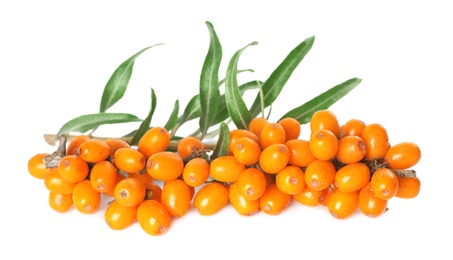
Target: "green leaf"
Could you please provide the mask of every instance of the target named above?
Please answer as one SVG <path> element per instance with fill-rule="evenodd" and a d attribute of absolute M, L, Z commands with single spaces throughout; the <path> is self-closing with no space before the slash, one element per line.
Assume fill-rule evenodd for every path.
<path fill-rule="evenodd" d="M 131 145 L 137 145 L 139 141 L 142 136 L 149 130 L 151 121 L 157 104 L 157 99 L 154 91 L 151 87 L 151 103 L 150 110 L 147 116 L 142 122 L 133 137 L 131 141 Z"/>
<path fill-rule="evenodd" d="M 200 96 L 201 114 L 199 122 L 201 133 L 201 140 L 204 137 L 216 114 L 220 99 L 220 95 L 218 74 L 222 56 L 222 49 L 220 43 L 213 26 L 210 22 L 206 22 L 210 35 L 210 45 L 202 69 L 200 80 Z"/>
<path fill-rule="evenodd" d="M 291 117 L 296 119 L 299 123 L 304 124 L 308 123 L 311 119 L 312 116 L 316 111 L 326 109 L 328 108 L 347 94 L 353 89 L 360 84 L 362 80 L 359 78 L 352 78 L 340 84 L 335 86 L 324 92 L 302 105 L 298 107 L 291 110 L 282 116 L 280 120 L 286 117 Z"/>
<path fill-rule="evenodd" d="M 174 106 L 172 113 L 171 113 L 169 118 L 164 126 L 165 129 L 169 130 L 173 128 L 177 122 L 178 118 L 179 108 L 179 100 L 176 100 Z"/>
<path fill-rule="evenodd" d="M 62 126 L 58 132 L 56 136 L 58 137 L 65 133 L 73 132 L 77 132 L 84 133 L 105 124 L 114 124 L 121 123 L 136 122 L 141 121 L 141 119 L 132 114 L 120 113 L 98 113 L 94 114 L 88 114 L 77 117 L 69 121 Z"/>
<path fill-rule="evenodd" d="M 152 47 L 156 46 L 161 44 L 155 44 L 157 45 L 147 47 L 141 50 L 122 63 L 114 72 L 111 76 L 106 85 L 103 92 L 100 105 L 100 112 L 104 112 L 106 111 L 123 97 L 128 85 L 129 81 L 131 77 L 135 60 L 138 56 L 144 52 Z"/>
<path fill-rule="evenodd" d="M 226 75 L 225 86 L 225 95 L 226 105 L 230 116 L 233 122 L 238 129 L 246 129 L 251 119 L 251 115 L 245 103 L 239 90 L 237 79 L 237 67 L 240 56 L 245 49 L 249 46 L 259 44 L 256 42 L 252 42 L 236 52 L 231 59 L 229 63 Z"/>
<path fill-rule="evenodd" d="M 219 132 L 219 136 L 214 150 L 210 157 L 211 161 L 220 156 L 223 156 L 227 154 L 230 140 L 230 132 L 228 127 L 226 123 L 222 122 L 220 125 Z"/>
<path fill-rule="evenodd" d="M 283 61 L 272 73 L 262 86 L 262 94 L 264 101 L 263 103 L 265 108 L 272 104 L 277 97 L 292 74 L 296 68 L 310 50 L 314 42 L 314 36 L 313 36 L 306 39 L 291 51 Z M 256 117 L 260 113 L 262 109 L 261 100 L 261 96 L 259 93 L 251 106 L 250 111 L 252 117 Z"/>

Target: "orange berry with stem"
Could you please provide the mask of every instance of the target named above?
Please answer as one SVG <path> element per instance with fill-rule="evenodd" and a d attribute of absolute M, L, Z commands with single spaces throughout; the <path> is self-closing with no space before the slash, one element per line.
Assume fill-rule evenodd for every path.
<path fill-rule="evenodd" d="M 337 190 L 331 194 L 330 198 L 328 199 L 327 206 L 329 213 L 334 217 L 338 219 L 345 219 L 351 216 L 358 210 L 359 206 L 359 191 L 351 192 L 344 192 Z"/>
<path fill-rule="evenodd" d="M 76 209 L 80 212 L 84 214 L 91 214 L 95 213 L 99 209 L 101 202 L 101 193 L 95 190 L 92 186 L 89 180 L 82 180 L 76 184 L 73 190 L 72 196 L 74 205 Z"/>
<path fill-rule="evenodd" d="M 153 127 L 146 131 L 144 135 L 140 139 L 137 146 L 139 151 L 147 158 L 156 153 L 161 152 L 166 150 L 170 142 L 170 135 L 168 131 L 164 127 L 160 127 L 156 126 L 158 127 Z"/>
<path fill-rule="evenodd" d="M 139 172 L 145 169 L 146 159 L 144 155 L 139 151 L 135 149 L 131 148 L 119 148 L 115 153 L 113 157 L 113 161 L 115 165 L 118 169 L 127 173 Z"/>
<path fill-rule="evenodd" d="M 389 140 L 387 132 L 385 128 L 381 124 L 375 123 L 371 123 L 373 124 L 369 124 L 364 128 L 361 136 L 365 143 L 366 149 L 365 159 L 370 160 L 376 160 L 383 159 L 386 153 L 389 148 Z"/>
<path fill-rule="evenodd" d="M 162 191 L 162 187 L 160 186 L 156 183 L 144 183 L 144 184 L 146 188 L 146 195 L 145 199 L 154 200 L 161 202 Z"/>
<path fill-rule="evenodd" d="M 259 197 L 260 203 L 260 210 L 267 214 L 272 215 L 277 215 L 284 211 L 289 205 L 291 201 L 292 196 L 283 192 L 279 189 L 275 183 L 267 186 L 266 190 L 260 198 Z"/>
<path fill-rule="evenodd" d="M 227 205 L 229 200 L 229 189 L 225 185 L 218 182 L 210 182 L 200 188 L 196 193 L 193 199 L 193 205 L 197 211 L 200 215 L 207 216 L 212 215 L 217 213 Z"/>
<path fill-rule="evenodd" d="M 255 141 L 255 142 L 259 143 L 259 136 L 257 136 L 254 132 L 244 129 L 235 129 L 230 131 L 230 140 L 229 144 L 228 155 L 232 155 L 233 153 L 233 147 L 235 143 L 239 138 L 243 137 L 247 137 Z"/>
<path fill-rule="evenodd" d="M 309 144 L 310 150 L 314 157 L 321 160 L 329 160 L 333 159 L 336 155 L 338 151 L 338 144 L 339 142 L 336 136 L 330 130 L 324 129 L 319 129 L 312 133 L 310 137 Z"/>
<path fill-rule="evenodd" d="M 38 179 L 44 179 L 45 175 L 46 175 L 47 169 L 44 159 L 44 157 L 48 156 L 50 154 L 46 153 L 40 153 L 33 155 L 28 161 L 28 171 L 30 175 Z"/>
<path fill-rule="evenodd" d="M 237 183 L 237 188 L 240 193 L 245 199 L 250 200 L 255 200 L 262 196 L 265 190 L 267 185 L 267 181 L 265 176 L 263 172 L 256 168 L 251 167 L 244 170 L 239 176 Z"/>
<path fill-rule="evenodd" d="M 68 144 L 66 150 L 66 155 L 78 155 L 79 151 L 79 148 L 82 143 L 92 138 L 86 135 L 76 135 Z"/>
<path fill-rule="evenodd" d="M 385 155 L 384 158 L 387 163 L 387 166 L 392 169 L 406 169 L 414 166 L 420 161 L 421 157 L 421 151 L 418 145 L 412 142 L 403 142 L 390 146 Z"/>
<path fill-rule="evenodd" d="M 105 160 L 110 156 L 110 149 L 108 145 L 102 140 L 93 139 L 89 139 L 82 143 L 79 147 L 79 151 L 78 153 L 79 157 L 88 162 L 94 163 L 97 162 Z"/>
<path fill-rule="evenodd" d="M 131 146 L 129 143 L 124 140 L 117 138 L 108 138 L 103 141 L 109 146 L 109 150 L 110 156 L 112 156 L 113 157 L 116 151 L 121 148 L 130 148 Z"/>
<path fill-rule="evenodd" d="M 254 119 L 253 117 L 249 124 L 247 130 L 251 131 L 252 132 L 257 136 L 259 137 L 264 126 L 268 124 L 269 124 L 269 122 L 266 118 L 262 117 L 255 117 Z"/>
<path fill-rule="evenodd" d="M 337 170 L 335 177 L 335 182 L 338 189 L 343 192 L 350 192 L 357 191 L 364 187 L 370 180 L 371 174 L 370 168 L 364 163 L 356 162 L 358 163 L 352 163 L 344 166 Z"/>
<path fill-rule="evenodd" d="M 53 192 L 49 192 L 48 202 L 50 207 L 54 210 L 60 213 L 64 213 L 69 211 L 72 208 L 73 204 L 72 194 L 61 194 Z"/>
<path fill-rule="evenodd" d="M 336 155 L 336 159 L 340 162 L 345 164 L 349 164 L 358 162 L 362 160 L 365 156 L 366 152 L 366 146 L 364 140 L 358 136 L 354 136 L 346 136 L 338 140 L 338 150 Z"/>
<path fill-rule="evenodd" d="M 272 144 L 284 144 L 286 140 L 286 135 L 285 130 L 282 125 L 281 125 L 277 123 L 270 123 L 266 125 L 265 125 L 262 130 L 259 139 L 259 143 L 262 150 Z"/>
<path fill-rule="evenodd" d="M 305 172 L 305 181 L 306 185 L 310 187 L 311 189 L 320 191 L 325 189 L 335 182 L 336 169 L 333 163 L 330 161 L 320 160 L 318 159 L 313 161 L 306 167 Z"/>
<path fill-rule="evenodd" d="M 182 159 L 178 154 L 168 151 L 163 151 L 161 152 L 157 152 L 153 154 L 147 159 L 146 168 L 147 171 L 155 180 L 166 181 L 177 179 L 182 173 L 184 168 L 184 163 Z"/>
<path fill-rule="evenodd" d="M 241 163 L 245 165 L 252 165 L 258 162 L 261 153 L 261 149 L 259 144 L 254 140 L 248 137 L 241 137 L 236 141 L 232 148 L 232 152 L 236 159 Z"/>
<path fill-rule="evenodd" d="M 176 179 L 174 180 L 166 181 L 163 186 L 161 196 L 161 202 L 166 208 L 168 212 L 171 217 L 181 217 L 185 215 L 189 211 L 191 204 L 191 192 L 188 185 L 184 181 L 180 179 Z"/>
<path fill-rule="evenodd" d="M 181 158 L 186 158 L 190 156 L 194 157 L 198 157 L 201 153 L 203 150 L 203 145 L 202 141 L 198 138 L 193 136 L 187 136 L 179 140 L 177 147 L 177 151 Z"/>
<path fill-rule="evenodd" d="M 305 186 L 305 173 L 301 168 L 296 166 L 288 165 L 283 169 L 276 174 L 276 184 L 279 189 L 283 192 L 287 194 L 292 195 L 296 194 L 302 191 Z"/>
<path fill-rule="evenodd" d="M 374 172 L 371 178 L 371 188 L 377 197 L 388 200 L 396 195 L 398 187 L 398 180 L 397 176 L 391 169 L 385 168 L 380 168 Z"/>
<path fill-rule="evenodd" d="M 415 197 L 419 194 L 421 187 L 421 183 L 419 178 L 415 176 L 411 177 L 397 176 L 398 178 L 398 188 L 395 197 L 406 199 L 416 198 Z"/>
<path fill-rule="evenodd" d="M 210 166 L 210 173 L 212 178 L 220 182 L 233 182 L 237 181 L 241 172 L 245 170 L 245 165 L 241 163 L 232 155 L 222 156 L 218 157 L 211 161 Z"/>
<path fill-rule="evenodd" d="M 232 206 L 240 215 L 247 216 L 251 216 L 256 214 L 260 209 L 260 204 L 259 199 L 254 200 L 250 200 L 243 197 L 239 191 L 238 186 L 238 182 L 235 182 L 230 185 L 229 190 L 229 201 Z"/>
<path fill-rule="evenodd" d="M 284 128 L 285 132 L 285 142 L 290 141 L 288 140 L 298 139 L 300 135 L 301 131 L 301 125 L 296 119 L 289 117 L 285 118 L 284 118 L 277 122 Z"/>
<path fill-rule="evenodd" d="M 315 190 L 311 189 L 308 185 L 305 185 L 303 189 L 300 192 L 293 195 L 292 196 L 293 199 L 300 204 L 311 207 L 314 207 L 320 205 L 320 199 L 324 192 L 324 190 Z"/>
<path fill-rule="evenodd" d="M 104 193 L 111 191 L 115 188 L 117 176 L 116 168 L 111 162 L 107 161 L 102 161 L 95 164 L 92 168 L 90 174 L 90 181 L 94 189 L 99 192 Z"/>
<path fill-rule="evenodd" d="M 209 177 L 210 175 L 210 165 L 208 161 L 205 159 L 200 157 L 198 158 L 194 158 L 187 162 L 185 166 L 184 165 L 183 174 L 182 172 L 183 179 L 187 184 L 188 185 L 192 187 L 197 187 L 205 183 Z"/>
<path fill-rule="evenodd" d="M 153 236 L 157 236 L 162 235 L 166 233 L 170 227 L 171 223 L 171 218 L 167 210 L 164 205 L 159 202 L 155 200 L 145 200 L 140 203 L 137 209 L 137 221 L 142 229 L 148 234 Z"/>
<path fill-rule="evenodd" d="M 373 218 L 377 217 L 381 215 L 387 210 L 388 200 L 382 199 L 377 197 L 371 188 L 371 183 L 369 182 L 360 190 L 359 195 L 359 209 L 365 216 Z"/>
<path fill-rule="evenodd" d="M 63 157 L 60 161 L 58 166 L 58 170 L 61 176 L 62 177 L 67 180 L 71 182 L 78 182 L 84 179 L 88 176 L 89 170 L 89 166 L 87 162 L 87 161 L 76 155 L 68 155 Z"/>
<path fill-rule="evenodd" d="M 363 131 L 366 126 L 366 124 L 362 121 L 358 119 L 353 118 L 353 119 L 348 120 L 345 124 L 340 127 L 340 138 L 342 138 L 346 136 L 361 136 Z"/>
<path fill-rule="evenodd" d="M 130 226 L 137 221 L 137 215 L 138 205 L 129 207 L 130 206 L 125 206 L 114 199 L 107 207 L 104 213 L 104 219 L 108 226 L 113 230 L 122 230 Z"/>
<path fill-rule="evenodd" d="M 44 183 L 47 190 L 55 193 L 62 194 L 71 194 L 76 184 L 77 183 L 73 182 L 67 180 L 63 178 L 59 172 L 58 168 L 49 168 L 46 175 L 44 179 Z"/>
<path fill-rule="evenodd" d="M 260 155 L 259 161 L 259 165 L 262 170 L 267 173 L 275 174 L 287 166 L 291 157 L 290 149 L 284 144 L 275 143 L 270 145 L 263 150 Z"/>
<path fill-rule="evenodd" d="M 117 201 L 121 204 L 125 206 L 129 206 L 130 207 L 139 205 L 144 199 L 146 194 L 146 189 L 143 183 L 137 179 L 133 178 L 126 178 L 117 183 L 114 190 L 114 196 Z"/>
<path fill-rule="evenodd" d="M 313 113 L 312 117 L 310 121 L 310 129 L 312 133 L 313 133 L 321 129 L 325 129 L 331 131 L 338 139 L 340 136 L 340 126 L 338 120 L 336 116 L 332 111 L 327 109 L 322 109 L 324 110 L 319 110 L 314 113 Z"/>
<path fill-rule="evenodd" d="M 300 139 L 294 139 L 286 142 L 285 144 L 288 148 L 289 149 L 291 154 L 290 159 L 288 163 L 290 165 L 301 167 L 307 167 L 310 162 L 316 159 L 311 152 L 309 145 L 309 141 Z"/>

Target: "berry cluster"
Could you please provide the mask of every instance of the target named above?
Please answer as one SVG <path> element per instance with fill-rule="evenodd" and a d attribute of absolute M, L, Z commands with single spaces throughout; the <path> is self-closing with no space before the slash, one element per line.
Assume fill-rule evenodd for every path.
<path fill-rule="evenodd" d="M 353 118 L 341 126 L 331 110 L 321 110 L 314 113 L 310 122 L 311 137 L 307 140 L 300 139 L 301 125 L 297 120 L 289 117 L 273 123 L 261 117 L 252 119 L 247 129 L 230 130 L 228 151 L 221 156 L 210 158 L 212 149 L 193 135 L 180 139 L 174 152 L 168 149 L 172 138 L 166 128 L 154 126 L 143 135 L 135 147 L 123 140 L 114 138 L 100 140 L 84 135 L 75 136 L 68 144 L 61 142 L 58 155 L 42 153 L 34 155 L 28 162 L 28 170 L 32 176 L 43 180 L 49 194 L 49 206 L 60 213 L 69 211 L 73 206 L 82 214 L 92 214 L 99 210 L 102 198 L 110 200 L 104 213 L 105 221 L 112 230 L 121 230 L 137 222 L 149 235 L 160 235 L 167 231 L 173 218 L 183 217 L 193 206 L 200 215 L 208 216 L 217 213 L 229 203 L 240 215 L 251 216 L 261 211 L 274 216 L 285 210 L 292 200 L 306 206 L 325 206 L 332 216 L 339 219 L 345 219 L 359 211 L 369 217 L 377 217 L 386 212 L 389 198 L 415 198 L 420 190 L 420 181 L 411 168 L 418 163 L 421 157 L 420 149 L 415 143 L 406 142 L 390 145 L 386 129 L 380 124 L 366 124 L 362 121 Z"/>

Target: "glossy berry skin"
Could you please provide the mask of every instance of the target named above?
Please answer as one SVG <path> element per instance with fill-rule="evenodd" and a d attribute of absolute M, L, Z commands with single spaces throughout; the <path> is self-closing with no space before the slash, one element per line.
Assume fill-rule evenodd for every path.
<path fill-rule="evenodd" d="M 241 164 L 248 165 L 252 165 L 258 162 L 261 153 L 261 149 L 259 144 L 257 142 L 250 138 L 246 137 L 241 137 L 236 141 L 232 148 L 232 152 L 234 156 Z"/>
<path fill-rule="evenodd" d="M 380 168 L 374 172 L 371 178 L 371 188 L 378 198 L 387 200 L 395 196 L 397 192 L 398 186 L 398 180 L 397 176 L 391 169 L 385 168 Z"/>
<path fill-rule="evenodd" d="M 192 136 L 189 136 L 182 138 L 179 142 L 177 147 L 177 151 L 181 158 L 186 158 L 190 156 L 196 157 L 203 149 L 203 144 L 201 140 L 196 137 Z"/>
<path fill-rule="evenodd" d="M 181 217 L 185 215 L 189 211 L 191 203 L 191 192 L 188 185 L 184 181 L 180 179 L 177 179 L 165 182 L 162 189 L 161 198 L 161 202 L 166 208 L 168 212 L 171 217 Z"/>
<path fill-rule="evenodd" d="M 147 159 L 152 155 L 158 152 L 165 151 L 168 146 L 170 142 L 170 135 L 168 131 L 164 127 L 160 127 L 156 126 L 156 127 L 151 128 L 145 132 L 145 133 L 140 139 L 138 143 L 137 148 Z"/>
<path fill-rule="evenodd" d="M 243 197 L 239 191 L 238 186 L 238 182 L 235 182 L 230 185 L 229 190 L 229 201 L 232 206 L 240 215 L 247 216 L 251 216 L 256 214 L 260 209 L 260 204 L 259 199 L 254 200 L 250 200 Z"/>
<path fill-rule="evenodd" d="M 262 130 L 260 134 L 259 141 L 260 146 L 262 150 L 272 144 L 284 144 L 286 140 L 286 135 L 285 130 L 282 125 L 281 125 L 277 123 L 270 123 L 266 125 L 265 125 Z"/>
<path fill-rule="evenodd" d="M 136 221 L 137 217 L 137 213 L 138 205 L 130 207 L 122 205 L 115 200 L 113 200 L 107 207 L 104 213 L 104 219 L 108 226 L 113 230 L 122 230 L 132 225 Z"/>
<path fill-rule="evenodd" d="M 288 140 L 298 139 L 300 135 L 301 131 L 301 125 L 296 119 L 289 117 L 285 118 L 284 118 L 277 122 L 284 128 L 285 132 L 285 142 L 290 141 Z"/>
<path fill-rule="evenodd" d="M 121 148 L 130 148 L 131 146 L 130 144 L 123 140 L 118 138 L 108 138 L 103 141 L 109 146 L 109 150 L 110 156 L 112 156 L 113 157 L 116 151 Z"/>
<path fill-rule="evenodd" d="M 146 194 L 146 189 L 143 183 L 137 179 L 133 178 L 126 178 L 117 183 L 114 190 L 114 196 L 116 201 L 122 205 L 131 207 L 139 205 L 144 199 Z"/>
<path fill-rule="evenodd" d="M 295 201 L 301 204 L 306 206 L 313 207 L 320 205 L 320 199 L 323 194 L 324 190 L 315 190 L 311 189 L 308 185 L 305 185 L 301 192 L 297 193 L 293 195 L 292 196 Z"/>
<path fill-rule="evenodd" d="M 46 175 L 47 169 L 46 165 L 43 158 L 49 155 L 48 153 L 40 153 L 34 155 L 29 159 L 28 164 L 28 171 L 30 175 L 38 179 L 44 179 L 45 175 Z"/>
<path fill-rule="evenodd" d="M 290 151 L 291 155 L 288 164 L 295 166 L 302 167 L 307 167 L 310 162 L 316 159 L 311 152 L 309 144 L 309 141 L 305 140 L 298 139 L 294 139 L 286 142 L 285 144 L 288 148 Z"/>
<path fill-rule="evenodd" d="M 211 182 L 201 187 L 195 195 L 193 201 L 193 205 L 199 214 L 203 216 L 209 216 L 218 213 L 222 209 L 228 204 L 229 196 L 229 188 L 222 184 L 217 182 Z"/>
<path fill-rule="evenodd" d="M 237 189 L 242 196 L 243 197 L 248 200 L 257 200 L 261 197 L 265 190 L 267 185 L 267 181 L 265 176 L 263 172 L 256 168 L 251 167 L 244 170 L 239 176 L 237 183 Z"/>
<path fill-rule="evenodd" d="M 366 124 L 361 120 L 354 118 L 349 120 L 345 123 L 345 124 L 341 126 L 340 131 L 340 138 L 344 137 L 345 136 L 361 136 L 363 131 L 366 126 Z"/>
<path fill-rule="evenodd" d="M 145 168 L 146 160 L 145 156 L 139 151 L 135 149 L 131 148 L 119 148 L 115 153 L 113 157 L 113 160 L 115 165 L 118 169 L 127 173 L 131 173 L 138 172 L 142 171 Z"/>
<path fill-rule="evenodd" d="M 157 152 L 153 154 L 147 159 L 146 168 L 147 171 L 155 180 L 166 181 L 177 179 L 182 173 L 184 168 L 184 163 L 182 159 L 178 154 L 168 151 L 163 151 L 161 152 Z"/>
<path fill-rule="evenodd" d="M 86 135 L 77 135 L 79 136 L 75 136 L 68 144 L 66 150 L 66 155 L 78 155 L 79 151 L 79 148 L 82 143 L 92 138 Z"/>
<path fill-rule="evenodd" d="M 235 157 L 234 155 L 227 155 L 218 157 L 211 161 L 210 166 L 210 171 L 211 177 L 220 182 L 233 182 L 237 181 L 241 172 L 245 170 L 245 165 L 240 163 Z"/>
<path fill-rule="evenodd" d="M 115 166 L 111 162 L 107 161 L 102 161 L 95 164 L 92 168 L 90 174 L 90 181 L 94 189 L 99 192 L 104 193 L 108 192 L 114 189 L 117 182 L 116 183 L 117 172 Z"/>
<path fill-rule="evenodd" d="M 260 210 L 269 215 L 277 215 L 283 212 L 289 205 L 291 201 L 292 196 L 283 192 L 279 189 L 275 183 L 267 186 L 266 190 L 260 198 L 259 197 L 260 203 Z"/>
<path fill-rule="evenodd" d="M 312 117 L 310 121 L 310 129 L 312 133 L 313 133 L 320 129 L 325 129 L 330 131 L 338 138 L 340 135 L 340 126 L 338 120 L 336 116 L 332 111 L 327 109 L 322 109 L 324 110 L 319 110 L 314 113 L 313 113 Z"/>
<path fill-rule="evenodd" d="M 314 190 L 320 191 L 325 189 L 329 187 L 330 185 L 334 183 L 335 179 L 336 170 L 334 164 L 330 161 L 326 161 L 317 159 L 309 164 L 305 170 L 305 182 L 307 186 Z"/>
<path fill-rule="evenodd" d="M 253 140 L 258 143 L 260 142 L 259 140 L 259 136 L 257 136 L 254 132 L 244 129 L 234 129 L 230 131 L 230 140 L 229 144 L 228 155 L 232 155 L 233 153 L 233 147 L 235 143 L 238 139 L 243 137 L 247 137 Z"/>
<path fill-rule="evenodd" d="M 259 137 L 264 126 L 270 123 L 266 118 L 262 117 L 255 117 L 254 119 L 253 117 L 249 124 L 247 130 L 252 132 L 257 136 Z"/>
<path fill-rule="evenodd" d="M 58 170 L 58 168 L 49 168 L 46 175 L 45 174 L 44 183 L 46 188 L 51 192 L 57 193 L 60 194 L 71 194 L 76 184 L 76 183 L 68 181 L 61 176 Z"/>
<path fill-rule="evenodd" d="M 89 167 L 87 162 L 78 156 L 74 155 L 67 155 L 69 156 L 64 156 L 61 160 L 58 166 L 58 169 L 61 176 L 68 181 L 76 183 L 84 179 L 88 176 L 89 171 Z"/>
<path fill-rule="evenodd" d="M 182 175 L 184 180 L 187 184 L 188 185 L 192 187 L 197 187 L 205 183 L 208 178 L 209 178 L 210 172 L 210 167 L 209 163 L 206 159 L 202 158 L 194 158 L 185 164 Z"/>
<path fill-rule="evenodd" d="M 94 163 L 105 160 L 110 156 L 110 152 L 109 147 L 103 140 L 89 139 L 82 143 L 79 147 L 78 155 L 84 160 L 91 163 Z"/>
<path fill-rule="evenodd" d="M 142 229 L 148 234 L 153 236 L 157 236 L 162 235 L 166 233 L 170 227 L 171 223 L 171 218 L 167 210 L 164 205 L 159 202 L 155 200 L 145 200 L 141 202 L 137 209 L 137 221 Z"/>
<path fill-rule="evenodd" d="M 380 216 L 387 210 L 388 200 L 382 199 L 377 197 L 371 188 L 371 183 L 369 182 L 360 190 L 359 195 L 359 208 L 361 212 L 362 213 L 366 216 L 368 217 L 375 218 Z"/>
<path fill-rule="evenodd" d="M 335 176 L 335 182 L 339 190 L 343 192 L 351 192 L 360 190 L 363 187 L 370 181 L 371 173 L 370 168 L 364 163 L 357 162 L 359 163 L 352 163 L 344 166 L 338 170 Z"/>
<path fill-rule="evenodd" d="M 345 219 L 351 216 L 358 210 L 359 206 L 359 191 L 351 192 L 344 192 L 337 190 L 331 194 L 330 198 L 328 199 L 327 206 L 329 213 L 334 217 L 338 219 Z"/>
<path fill-rule="evenodd" d="M 376 123 L 371 123 L 373 124 L 369 124 L 364 128 L 361 136 L 365 143 L 366 149 L 365 159 L 369 160 L 376 160 L 383 159 L 389 147 L 389 140 L 387 132 L 384 126 L 380 124 Z"/>
<path fill-rule="evenodd" d="M 99 209 L 101 202 L 101 194 L 95 190 L 93 188 L 89 180 L 84 180 L 79 182 L 78 182 L 74 188 L 72 195 L 73 197 L 73 202 L 76 209 L 80 212 L 84 214 L 91 214 L 95 213 Z"/>
<path fill-rule="evenodd" d="M 290 149 L 284 144 L 275 143 L 270 145 L 263 150 L 262 151 L 259 160 L 259 165 L 262 170 L 267 173 L 271 174 L 275 174 L 287 166 L 291 157 Z"/>
<path fill-rule="evenodd" d="M 329 160 L 333 159 L 336 155 L 338 150 L 338 144 L 339 142 L 336 136 L 330 130 L 324 129 L 319 129 L 311 134 L 309 142 L 310 150 L 314 157 L 321 160 Z"/>
<path fill-rule="evenodd" d="M 292 195 L 296 194 L 302 191 L 305 186 L 305 173 L 300 167 L 288 165 L 283 169 L 276 174 L 276 184 L 279 189 L 283 192 L 287 194 Z"/>
<path fill-rule="evenodd" d="M 361 161 L 365 157 L 366 153 L 366 147 L 365 143 L 361 137 L 357 136 L 350 136 L 346 136 L 338 140 L 338 150 L 336 155 L 336 159 L 340 162 L 346 164 L 356 163 Z"/>
<path fill-rule="evenodd" d="M 73 204 L 72 194 L 60 194 L 52 192 L 49 192 L 48 202 L 50 207 L 54 210 L 60 213 L 64 213 L 67 212 L 72 208 Z"/>
<path fill-rule="evenodd" d="M 398 189 L 395 195 L 395 197 L 406 199 L 409 199 L 417 197 L 420 191 L 421 187 L 421 183 L 419 178 L 417 177 L 402 177 L 398 176 Z"/>
<path fill-rule="evenodd" d="M 407 169 L 414 166 L 420 161 L 421 157 L 421 151 L 417 144 L 410 142 L 403 142 L 391 146 L 387 151 L 384 158 L 387 163 L 389 168 L 394 169 Z"/>

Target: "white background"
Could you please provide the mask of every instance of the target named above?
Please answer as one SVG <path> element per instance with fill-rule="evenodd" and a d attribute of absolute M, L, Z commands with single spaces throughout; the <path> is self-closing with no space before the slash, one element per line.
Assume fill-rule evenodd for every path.
<path fill-rule="evenodd" d="M 453 47 L 451 7 L 444 1 L 380 1 L 366 4 L 362 1 L 320 1 L 316 4 L 298 1 L 98 1 L 44 1 L 1 1 L 0 6 L 0 45 L 2 141 L 1 157 L 2 169 L 0 216 L 1 259 L 22 259 L 28 255 L 50 259 L 176 259 L 258 259 L 262 258 L 297 259 L 312 257 L 327 259 L 409 259 L 413 257 L 451 259 L 451 235 L 453 231 L 451 207 L 451 100 Z M 359 118 L 368 123 L 381 123 L 387 128 L 391 143 L 413 141 L 422 148 L 422 160 L 414 167 L 423 185 L 419 196 L 411 200 L 391 199 L 388 213 L 374 220 L 359 214 L 340 222 L 330 216 L 324 207 L 310 208 L 292 203 L 280 216 L 269 216 L 261 213 L 252 217 L 240 217 L 229 206 L 214 216 L 203 217 L 194 210 L 182 218 L 174 221 L 168 233 L 159 237 L 148 236 L 136 225 L 122 231 L 111 231 L 103 221 L 104 204 L 95 215 L 82 215 L 74 209 L 65 214 L 56 213 L 48 207 L 46 190 L 42 181 L 32 178 L 27 171 L 27 160 L 36 153 L 55 151 L 42 138 L 43 134 L 55 134 L 66 121 L 83 114 L 97 113 L 104 85 L 118 65 L 142 48 L 159 43 L 165 43 L 147 51 L 137 58 L 129 87 L 123 99 L 112 108 L 111 112 L 128 112 L 144 118 L 149 110 L 149 87 L 154 88 L 158 101 L 152 125 L 164 125 L 176 99 L 180 100 L 181 110 L 198 90 L 199 76 L 209 42 L 206 20 L 212 22 L 223 47 L 223 57 L 220 78 L 224 76 L 229 60 L 236 51 L 253 41 L 260 43 L 245 50 L 239 62 L 239 69 L 254 69 L 255 73 L 243 73 L 237 80 L 243 83 L 251 79 L 265 80 L 289 52 L 307 37 L 316 36 L 314 46 L 292 76 L 274 105 L 270 119 L 278 119 L 284 112 L 305 102 L 331 87 L 353 77 L 363 78 L 361 84 L 331 108 L 342 123 L 351 118 Z M 124 124 L 102 127 L 97 131 L 99 135 L 117 137 L 137 126 Z M 195 121 L 180 133 L 190 133 L 198 125 Z M 308 135 L 307 127 L 303 126 L 302 138 Z"/>

